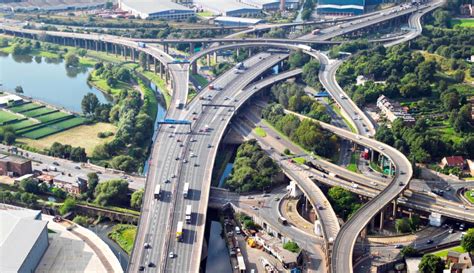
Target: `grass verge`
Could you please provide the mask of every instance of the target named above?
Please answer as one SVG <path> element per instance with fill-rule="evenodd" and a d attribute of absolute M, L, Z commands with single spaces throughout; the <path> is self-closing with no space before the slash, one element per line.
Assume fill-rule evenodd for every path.
<path fill-rule="evenodd" d="M 167 86 L 166 82 L 160 76 L 156 74 L 151 71 L 143 71 L 140 67 L 139 71 L 147 78 L 156 85 L 161 92 L 161 93 L 164 97 L 167 109 L 169 108 L 171 101 L 171 95 L 170 91 Z"/>
<path fill-rule="evenodd" d="M 119 224 L 118 224 L 113 227 L 112 231 L 108 234 L 108 237 L 113 240 L 125 251 L 129 254 L 130 254 L 133 248 L 134 241 L 136 236 L 137 228 L 136 226 L 131 225 Z"/>
<path fill-rule="evenodd" d="M 453 251 L 461 253 L 465 252 L 464 248 L 461 246 L 455 246 L 457 247 L 453 247 L 439 251 L 432 253 L 434 255 L 442 258 L 447 256 L 447 255 L 449 251 Z"/>
<path fill-rule="evenodd" d="M 257 136 L 262 137 L 266 137 L 267 135 L 264 129 L 260 127 L 256 127 L 255 129 L 254 127 L 254 132 Z"/>
<path fill-rule="evenodd" d="M 354 154 L 351 154 L 351 159 L 350 163 L 347 167 L 347 169 L 353 172 L 358 172 L 358 164 L 357 166 L 358 160 L 358 156 L 360 156 L 356 153 L 352 153 Z"/>

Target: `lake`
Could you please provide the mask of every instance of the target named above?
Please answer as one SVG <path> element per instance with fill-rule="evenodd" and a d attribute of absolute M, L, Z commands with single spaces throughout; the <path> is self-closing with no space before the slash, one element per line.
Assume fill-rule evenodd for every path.
<path fill-rule="evenodd" d="M 88 85 L 87 82 L 88 73 L 92 68 L 81 67 L 79 68 L 66 68 L 63 60 L 43 58 L 38 56 L 13 56 L 10 54 L 0 54 L 0 82 L 2 85 L 0 88 L 2 91 L 13 92 L 16 86 L 22 86 L 24 91 L 24 95 L 73 112 L 82 113 L 81 106 L 82 99 L 87 93 L 91 93 L 95 94 L 101 103 L 110 102 L 111 99 L 97 89 Z"/>

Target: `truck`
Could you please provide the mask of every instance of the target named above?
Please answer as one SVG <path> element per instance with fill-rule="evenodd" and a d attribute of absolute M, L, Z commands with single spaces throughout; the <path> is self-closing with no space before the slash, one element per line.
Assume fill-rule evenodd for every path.
<path fill-rule="evenodd" d="M 246 68 L 243 62 L 239 62 L 236 66 L 236 69 L 240 70 L 244 70 Z"/>
<path fill-rule="evenodd" d="M 329 171 L 329 176 L 334 177 L 334 178 L 338 176 L 334 173 L 330 172 Z"/>
<path fill-rule="evenodd" d="M 310 46 L 301 44 L 298 44 L 297 47 L 303 50 L 308 51 L 312 51 L 312 48 Z"/>
<path fill-rule="evenodd" d="M 177 225 L 176 237 L 176 241 L 181 242 L 183 238 L 183 222 L 181 221 L 179 221 Z"/>
<path fill-rule="evenodd" d="M 320 29 L 315 29 L 312 31 L 312 35 L 316 35 L 320 33 Z"/>
<path fill-rule="evenodd" d="M 146 48 L 146 43 L 141 42 L 137 42 L 138 47 L 142 48 Z"/>
<path fill-rule="evenodd" d="M 176 103 L 176 107 L 177 109 L 181 109 L 183 107 L 183 103 L 179 100 L 177 100 Z"/>
<path fill-rule="evenodd" d="M 155 199 L 160 199 L 161 195 L 161 186 L 159 183 L 157 186 L 156 184 L 154 195 Z"/>
<path fill-rule="evenodd" d="M 184 185 L 183 194 L 184 198 L 187 198 L 188 197 L 189 187 L 189 183 L 185 183 Z"/>
<path fill-rule="evenodd" d="M 187 224 L 190 224 L 191 223 L 192 209 L 192 205 L 188 205 L 186 206 L 186 210 L 185 219 Z"/>
<path fill-rule="evenodd" d="M 278 219 L 279 222 L 283 225 L 287 225 L 288 223 L 286 219 L 287 218 L 282 217 L 281 215 Z"/>

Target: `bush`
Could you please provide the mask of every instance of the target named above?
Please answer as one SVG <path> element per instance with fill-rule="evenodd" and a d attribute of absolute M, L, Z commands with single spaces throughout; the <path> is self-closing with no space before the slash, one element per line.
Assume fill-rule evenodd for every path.
<path fill-rule="evenodd" d="M 296 253 L 300 251 L 300 249 L 297 243 L 292 241 L 290 241 L 288 242 L 284 244 L 283 243 L 283 248 L 294 253 Z"/>
<path fill-rule="evenodd" d="M 86 227 L 88 226 L 88 223 L 89 221 L 87 217 L 78 215 L 74 217 L 73 222 L 79 225 Z"/>
<path fill-rule="evenodd" d="M 100 138 L 106 138 L 110 136 L 113 136 L 114 134 L 115 133 L 108 131 L 104 131 L 106 132 L 99 132 L 97 136 Z"/>
<path fill-rule="evenodd" d="M 76 201 L 72 198 L 67 198 L 63 203 L 60 208 L 59 211 L 61 215 L 63 215 L 71 211 L 75 208 L 76 204 Z"/>

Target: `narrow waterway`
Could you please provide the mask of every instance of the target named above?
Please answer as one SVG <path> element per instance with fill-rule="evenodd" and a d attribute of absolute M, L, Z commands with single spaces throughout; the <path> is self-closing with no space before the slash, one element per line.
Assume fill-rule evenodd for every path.
<path fill-rule="evenodd" d="M 111 98 L 97 89 L 88 85 L 87 82 L 88 73 L 92 68 L 83 67 L 77 68 L 66 68 L 63 60 L 43 58 L 44 57 L 26 55 L 18 56 L 14 56 L 10 54 L 0 54 L 0 90 L 3 91 L 13 92 L 16 86 L 22 86 L 24 93 L 21 94 L 43 102 L 78 113 L 82 113 L 81 106 L 82 98 L 88 93 L 94 93 L 101 103 L 110 102 Z"/>
<path fill-rule="evenodd" d="M 218 219 L 218 212 L 215 210 L 208 210 L 208 213 L 206 229 L 208 229 L 206 232 L 206 239 L 208 243 L 208 247 L 207 258 L 205 262 L 205 273 L 232 273 L 232 267 L 230 261 L 229 251 L 224 238 L 223 229 L 222 225 Z"/>

